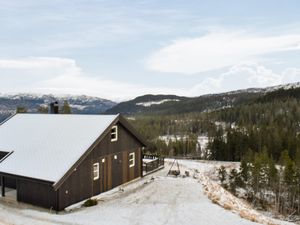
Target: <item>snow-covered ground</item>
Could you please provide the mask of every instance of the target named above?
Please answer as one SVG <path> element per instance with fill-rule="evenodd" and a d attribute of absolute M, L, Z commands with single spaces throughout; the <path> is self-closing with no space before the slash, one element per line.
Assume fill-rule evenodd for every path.
<path fill-rule="evenodd" d="M 189 137 L 186 135 L 162 135 L 158 137 L 158 139 L 163 141 L 168 145 L 170 141 L 173 142 L 180 140 L 185 140 Z M 209 142 L 209 138 L 208 138 L 207 134 L 203 134 L 198 136 L 197 141 L 200 148 L 206 150 Z"/>
<path fill-rule="evenodd" d="M 21 204 L 17 206 L 8 204 L 0 203 L 0 223 L 5 224 L 131 224 L 155 224 L 159 225 L 163 224 L 182 225 L 180 224 L 223 225 L 252 225 L 259 224 L 249 220 L 264 222 L 264 224 L 288 224 L 290 223 L 274 220 L 266 217 L 260 214 L 224 190 L 215 182 L 209 179 L 208 173 L 221 165 L 217 163 L 182 160 L 179 161 L 181 174 L 185 174 L 185 171 L 189 171 L 190 177 L 179 176 L 177 178 L 166 175 L 170 166 L 171 160 L 166 160 L 165 169 L 159 171 L 151 175 L 109 191 L 96 197 L 99 200 L 98 205 L 88 208 L 77 208 L 78 204 L 71 207 L 72 211 L 57 214 L 31 207 L 25 204 Z M 242 218 L 247 216 L 250 220 Z"/>
<path fill-rule="evenodd" d="M 163 141 L 168 145 L 170 141 L 173 142 L 175 142 L 177 140 L 186 140 L 187 136 L 185 135 L 162 135 L 163 136 L 159 136 L 158 139 Z"/>
<path fill-rule="evenodd" d="M 197 144 L 196 151 L 200 151 L 200 154 L 201 158 L 205 158 L 207 159 L 210 155 L 211 153 L 208 148 L 209 140 L 207 134 L 202 134 L 198 136 L 197 140 Z M 164 141 L 168 146 L 170 142 L 173 142 L 181 140 L 185 141 L 188 137 L 187 135 L 161 135 L 163 136 L 159 136 L 158 139 Z"/>

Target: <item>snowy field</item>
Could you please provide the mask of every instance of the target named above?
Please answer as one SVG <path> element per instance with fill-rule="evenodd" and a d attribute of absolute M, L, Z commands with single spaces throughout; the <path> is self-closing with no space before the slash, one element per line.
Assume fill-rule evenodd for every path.
<path fill-rule="evenodd" d="M 96 197 L 99 200 L 98 205 L 88 208 L 80 208 L 78 204 L 70 207 L 71 211 L 57 214 L 44 210 L 31 207 L 25 204 L 12 205 L 0 203 L 0 224 L 100 224 L 126 224 L 130 225 L 145 224 L 150 224 L 159 225 L 166 224 L 177 225 L 186 224 L 191 225 L 195 224 L 208 225 L 249 225 L 260 224 L 251 221 L 257 221 L 266 224 L 292 224 L 272 219 L 258 213 L 249 206 L 222 189 L 218 184 L 208 178 L 207 174 L 219 166 L 220 164 L 182 160 L 179 161 L 182 175 L 189 170 L 189 177 L 182 176 L 175 178 L 166 175 L 170 166 L 171 160 L 166 160 L 165 169 L 159 171 L 155 173 L 131 183 L 117 188 Z M 249 219 L 241 218 L 245 217 Z"/>

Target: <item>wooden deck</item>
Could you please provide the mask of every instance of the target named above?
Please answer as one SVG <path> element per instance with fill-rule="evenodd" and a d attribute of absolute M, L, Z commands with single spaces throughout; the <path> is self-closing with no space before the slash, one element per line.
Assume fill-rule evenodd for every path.
<path fill-rule="evenodd" d="M 156 171 L 164 168 L 164 158 L 150 155 L 144 155 L 143 158 L 143 176 L 150 174 Z"/>

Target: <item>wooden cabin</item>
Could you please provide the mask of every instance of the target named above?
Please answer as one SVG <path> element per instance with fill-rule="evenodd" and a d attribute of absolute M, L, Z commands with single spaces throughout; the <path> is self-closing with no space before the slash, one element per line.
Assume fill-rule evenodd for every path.
<path fill-rule="evenodd" d="M 99 194 L 120 185 L 138 178 L 142 176 L 142 148 L 146 146 L 145 141 L 121 115 L 73 115 L 51 114 L 17 114 L 0 124 L 0 172 L 2 197 L 5 198 L 6 190 L 15 189 L 17 201 L 59 211 L 73 204 Z"/>

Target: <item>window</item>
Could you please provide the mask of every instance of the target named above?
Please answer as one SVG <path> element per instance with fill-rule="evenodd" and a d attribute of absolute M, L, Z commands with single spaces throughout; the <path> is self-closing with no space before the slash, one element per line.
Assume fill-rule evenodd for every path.
<path fill-rule="evenodd" d="M 94 178 L 92 179 L 96 180 L 99 179 L 99 163 L 94 163 L 93 166 L 93 176 Z"/>
<path fill-rule="evenodd" d="M 129 167 L 134 167 L 135 165 L 135 153 L 133 152 L 134 153 L 130 153 L 129 156 Z"/>
<path fill-rule="evenodd" d="M 113 126 L 111 130 L 111 140 L 112 142 L 117 141 L 118 137 L 118 127 L 117 126 Z"/>

